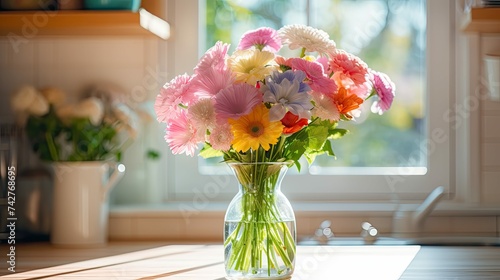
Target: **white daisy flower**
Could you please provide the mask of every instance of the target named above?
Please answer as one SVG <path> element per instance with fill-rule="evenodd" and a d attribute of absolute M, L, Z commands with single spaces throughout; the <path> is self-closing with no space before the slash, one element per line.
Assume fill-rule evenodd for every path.
<path fill-rule="evenodd" d="M 48 103 L 57 107 L 63 104 L 65 100 L 65 93 L 61 90 L 57 88 L 53 87 L 47 87 L 42 89 L 41 88 L 40 92 L 45 99 L 46 99 Z"/>
<path fill-rule="evenodd" d="M 42 116 L 46 114 L 49 110 L 49 104 L 45 98 L 41 94 L 37 89 L 32 86 L 24 86 L 16 92 L 13 96 L 11 100 L 11 104 L 14 111 L 21 113 L 25 113 L 30 114 L 37 116 Z"/>
<path fill-rule="evenodd" d="M 321 54 L 325 54 L 333 52 L 337 46 L 333 40 L 329 39 L 329 35 L 325 32 L 321 30 L 308 26 L 297 24 L 293 25 L 288 25 L 281 28 L 278 32 L 282 40 L 282 44 L 288 44 L 289 48 L 293 50 L 299 48 L 305 48 L 307 52 L 317 52 Z"/>
<path fill-rule="evenodd" d="M 90 97 L 85 99 L 78 103 L 75 109 L 74 114 L 75 117 L 88 118 L 93 125 L 98 126 L 101 122 L 104 116 L 104 106 L 103 102 L 99 99 L 95 97 Z"/>

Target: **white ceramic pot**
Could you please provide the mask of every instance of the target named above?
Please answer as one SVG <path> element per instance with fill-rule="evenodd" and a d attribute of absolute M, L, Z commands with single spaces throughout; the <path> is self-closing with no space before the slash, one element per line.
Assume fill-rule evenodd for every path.
<path fill-rule="evenodd" d="M 105 245 L 107 242 L 107 237 L 109 200 L 108 196 L 109 192 L 124 174 L 124 165 L 110 162 L 95 161 L 97 162 L 62 162 L 52 164 L 54 175 L 53 205 L 52 210 L 51 237 L 51 243 L 55 245 L 78 246 L 94 246 Z"/>

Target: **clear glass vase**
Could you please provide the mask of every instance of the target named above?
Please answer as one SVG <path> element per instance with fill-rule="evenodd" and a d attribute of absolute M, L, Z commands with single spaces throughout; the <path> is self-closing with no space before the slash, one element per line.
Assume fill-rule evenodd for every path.
<path fill-rule="evenodd" d="M 294 212 L 288 200 L 281 191 L 281 182 L 291 162 L 263 162 L 261 163 L 228 163 L 238 180 L 239 191 L 228 207 L 225 217 L 224 246 L 225 250 L 225 268 L 228 279 L 290 279 L 294 269 L 296 250 L 296 226 Z"/>

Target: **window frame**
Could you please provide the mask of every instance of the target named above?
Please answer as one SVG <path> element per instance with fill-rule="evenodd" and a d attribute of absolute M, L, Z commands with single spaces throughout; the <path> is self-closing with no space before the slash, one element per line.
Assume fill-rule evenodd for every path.
<path fill-rule="evenodd" d="M 384 175 L 314 175 L 298 176 L 290 174 L 283 183 L 286 195 L 293 201 L 360 201 L 397 202 L 405 200 L 420 200 L 437 186 L 444 186 L 449 196 L 454 196 L 456 183 L 455 172 L 455 135 L 450 128 L 450 121 L 442 112 L 448 112 L 455 100 L 455 73 L 453 67 L 455 63 L 455 2 L 451 0 L 447 1 L 427 1 L 427 25 L 434 28 L 427 28 L 427 99 L 427 143 L 426 148 L 429 156 L 427 174 L 423 175 L 404 175 L 400 174 Z M 158 180 L 159 187 L 163 189 L 163 201 L 192 201 L 201 193 L 206 194 L 202 197 L 211 201 L 225 201 L 234 196 L 237 183 L 231 175 L 204 175 L 196 174 L 197 156 L 192 158 L 184 155 L 173 156 L 168 150 L 168 145 L 162 144 L 163 154 L 167 156 L 162 161 L 160 170 L 166 170 L 167 180 L 163 171 L 155 176 Z M 160 66 L 168 75 L 168 79 L 185 72 L 191 74 L 194 66 L 204 52 L 199 46 L 204 40 L 199 36 L 187 36 L 183 34 L 198 34 L 199 29 L 204 28 L 204 0 L 174 0 L 167 3 L 167 17 L 174 29 L 172 39 L 160 45 Z M 408 173 L 402 168 L 402 173 Z"/>

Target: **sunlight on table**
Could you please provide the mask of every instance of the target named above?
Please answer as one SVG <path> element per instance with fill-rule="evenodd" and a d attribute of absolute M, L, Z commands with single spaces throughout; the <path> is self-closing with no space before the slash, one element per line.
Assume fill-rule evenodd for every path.
<path fill-rule="evenodd" d="M 221 245 L 171 245 L 107 257 L 78 262 L 3 276 L 0 278 L 11 279 L 26 279 L 47 277 L 43 279 L 104 279 L 108 278 L 123 279 L 206 279 L 215 280 L 224 279 L 223 249 Z M 399 278 L 419 251 L 421 246 L 298 246 L 297 251 L 296 268 L 292 280 L 320 279 L 379 279 L 390 280 Z M 80 250 L 76 249 L 72 253 L 79 254 Z"/>

